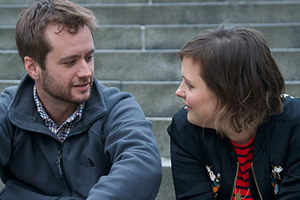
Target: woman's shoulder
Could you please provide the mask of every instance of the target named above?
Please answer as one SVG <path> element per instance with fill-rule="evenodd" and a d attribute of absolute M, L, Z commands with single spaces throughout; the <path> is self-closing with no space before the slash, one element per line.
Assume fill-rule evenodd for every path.
<path fill-rule="evenodd" d="M 183 108 L 177 111 L 173 117 L 172 123 L 168 126 L 168 133 L 170 136 L 173 145 L 173 149 L 175 148 L 174 146 L 183 150 L 187 153 L 191 155 L 198 160 L 203 160 L 204 159 L 208 162 L 206 154 L 209 151 L 213 155 L 217 155 L 212 152 L 218 151 L 220 147 L 220 135 L 213 129 L 204 128 L 199 126 L 194 125 L 188 122 L 187 115 L 187 111 Z"/>
<path fill-rule="evenodd" d="M 187 117 L 187 110 L 186 110 L 183 108 L 181 108 L 175 113 L 172 119 L 172 121 L 168 128 L 169 135 L 172 137 L 178 137 L 182 134 L 188 129 L 195 129 L 196 127 L 188 122 Z"/>
<path fill-rule="evenodd" d="M 187 119 L 187 115 L 188 113 L 186 109 L 182 108 L 178 110 L 174 115 L 172 120 L 172 124 L 173 124 L 177 126 L 177 128 L 182 129 L 186 126 L 190 124 Z"/>
<path fill-rule="evenodd" d="M 284 95 L 282 99 L 283 99 L 283 112 L 275 118 L 279 119 L 278 120 L 291 122 L 300 125 L 300 98 L 296 98 L 288 95 Z"/>
<path fill-rule="evenodd" d="M 199 140 L 209 140 L 212 138 L 219 137 L 215 130 L 211 129 L 203 128 L 196 125 L 191 124 L 188 120 L 187 117 L 188 111 L 183 108 L 179 109 L 174 115 L 171 123 L 168 128 L 168 133 L 173 140 L 178 141 L 181 143 L 199 142 Z"/>

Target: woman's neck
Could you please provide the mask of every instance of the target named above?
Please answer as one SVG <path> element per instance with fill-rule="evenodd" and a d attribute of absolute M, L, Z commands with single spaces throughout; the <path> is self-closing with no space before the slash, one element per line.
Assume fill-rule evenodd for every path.
<path fill-rule="evenodd" d="M 232 130 L 227 132 L 226 133 L 225 135 L 231 140 L 235 143 L 238 144 L 246 144 L 256 135 L 257 127 L 259 126 L 252 126 L 254 127 L 250 129 L 246 129 L 239 133 L 236 133 L 236 132 Z"/>

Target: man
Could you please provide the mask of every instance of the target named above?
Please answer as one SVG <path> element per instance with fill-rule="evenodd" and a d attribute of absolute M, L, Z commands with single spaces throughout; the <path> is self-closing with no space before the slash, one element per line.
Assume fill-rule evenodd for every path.
<path fill-rule="evenodd" d="M 159 152 L 151 128 L 151 123 L 145 119 L 144 114 L 133 96 L 114 88 L 108 88 L 98 83 L 94 75 L 94 45 L 92 33 L 96 26 L 95 18 L 92 12 L 80 6 L 65 0 L 44 0 L 35 3 L 21 13 L 16 26 L 16 40 L 19 53 L 23 61 L 27 73 L 18 86 L 5 89 L 1 94 L 0 103 L 0 157 L 1 177 L 6 186 L 1 192 L 0 199 L 6 200 L 11 199 L 49 200 L 64 199 L 112 200 L 116 199 L 129 200 L 145 200 L 154 199 L 158 192 L 161 179 L 161 164 Z"/>

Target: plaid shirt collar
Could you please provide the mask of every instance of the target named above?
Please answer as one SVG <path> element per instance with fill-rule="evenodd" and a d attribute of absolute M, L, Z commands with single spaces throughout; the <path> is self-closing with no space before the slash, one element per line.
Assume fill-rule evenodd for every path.
<path fill-rule="evenodd" d="M 37 95 L 36 86 L 35 84 L 33 90 L 33 95 L 35 103 L 37 107 L 37 110 L 41 117 L 45 122 L 45 124 L 49 129 L 52 132 L 56 134 L 61 141 L 63 141 L 67 136 L 71 130 L 80 119 L 81 121 L 83 111 L 85 104 L 85 102 L 80 103 L 76 108 L 76 111 L 60 126 L 59 126 L 49 117 L 44 108 L 42 104 Z"/>

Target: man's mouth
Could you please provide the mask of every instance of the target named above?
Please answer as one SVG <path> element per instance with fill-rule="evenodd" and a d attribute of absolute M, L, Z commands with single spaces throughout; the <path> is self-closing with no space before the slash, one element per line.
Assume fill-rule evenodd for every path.
<path fill-rule="evenodd" d="M 88 82 L 86 83 L 78 84 L 73 87 L 85 87 L 89 85 L 91 83 Z"/>
<path fill-rule="evenodd" d="M 80 91 L 85 91 L 89 90 L 91 84 L 89 83 L 91 82 L 84 82 L 86 83 L 82 83 L 74 85 L 74 89 L 75 88 Z"/>

